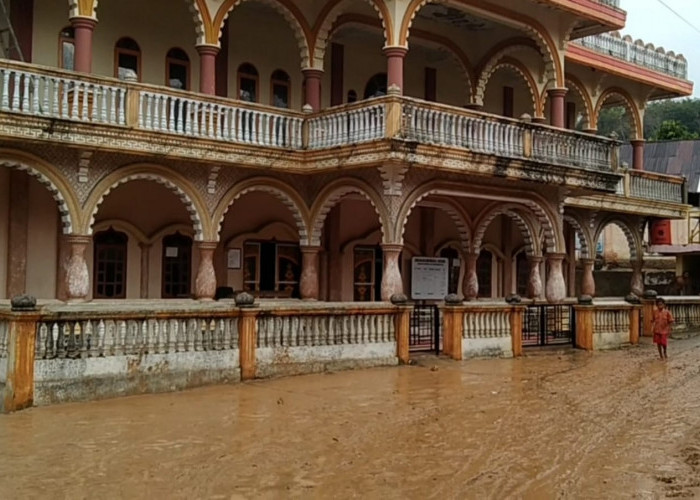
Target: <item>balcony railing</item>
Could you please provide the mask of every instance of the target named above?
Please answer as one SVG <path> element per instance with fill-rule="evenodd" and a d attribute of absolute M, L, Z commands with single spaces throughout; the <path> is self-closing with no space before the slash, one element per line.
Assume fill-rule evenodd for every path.
<path fill-rule="evenodd" d="M 596 0 L 601 4 L 620 9 L 620 0 Z"/>
<path fill-rule="evenodd" d="M 622 38 L 618 32 L 612 32 L 585 37 L 572 42 L 600 53 L 604 54 L 656 71 L 687 81 L 688 74 L 687 61 L 682 55 L 677 55 L 671 51 L 667 52 L 662 48 L 657 48 L 650 44 L 645 44 L 640 40 L 635 41 L 628 35 Z"/>
<path fill-rule="evenodd" d="M 0 65 L 0 111 L 38 117 L 125 128 L 218 142 L 222 144 L 238 144 L 290 150 L 319 150 L 386 139 L 393 139 L 465 149 L 480 154 L 495 155 L 518 160 L 607 172 L 617 170 L 616 142 L 605 138 L 557 128 L 399 96 L 389 96 L 332 108 L 309 114 L 138 83 L 132 83 L 4 60 Z"/>
<path fill-rule="evenodd" d="M 685 203 L 686 194 L 685 191 L 685 179 L 681 177 L 661 174 L 643 171 L 629 170 L 626 179 L 628 186 L 626 186 L 625 193 L 630 197 L 656 201 L 660 201 L 674 203 Z"/>

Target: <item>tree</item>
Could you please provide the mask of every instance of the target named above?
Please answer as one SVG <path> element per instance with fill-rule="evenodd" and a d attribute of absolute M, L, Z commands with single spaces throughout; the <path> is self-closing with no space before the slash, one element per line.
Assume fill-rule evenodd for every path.
<path fill-rule="evenodd" d="M 700 99 L 678 99 L 659 101 L 651 103 L 647 106 L 644 119 L 644 129 L 645 137 L 656 138 L 659 134 L 662 124 L 667 121 L 675 121 L 684 127 L 692 135 L 700 136 Z"/>
<path fill-rule="evenodd" d="M 660 125 L 654 136 L 651 136 L 651 140 L 656 141 L 688 140 L 698 139 L 700 135 L 696 132 L 692 132 L 684 125 L 680 121 L 674 120 L 665 120 Z"/>
<path fill-rule="evenodd" d="M 620 141 L 629 141 L 632 137 L 632 128 L 625 108 L 621 106 L 611 106 L 601 110 L 598 120 L 598 135 L 608 136 L 615 131 Z"/>

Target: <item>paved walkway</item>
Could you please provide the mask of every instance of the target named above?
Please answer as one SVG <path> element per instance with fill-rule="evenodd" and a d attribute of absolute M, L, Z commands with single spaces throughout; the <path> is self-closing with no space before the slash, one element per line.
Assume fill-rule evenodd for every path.
<path fill-rule="evenodd" d="M 0 498 L 382 498 L 534 498 L 657 498 L 662 495 L 700 495 L 700 338 L 672 341 L 669 362 L 657 361 L 652 345 L 593 355 L 578 351 L 531 352 L 523 359 L 454 362 L 425 356 L 414 366 L 308 376 L 98 402 L 33 409 L 0 418 Z"/>

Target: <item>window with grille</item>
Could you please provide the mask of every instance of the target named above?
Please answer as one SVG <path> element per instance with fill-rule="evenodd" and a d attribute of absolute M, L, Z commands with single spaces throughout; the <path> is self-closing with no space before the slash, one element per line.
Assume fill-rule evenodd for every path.
<path fill-rule="evenodd" d="M 128 236 L 111 228 L 109 230 L 97 233 L 94 237 L 94 298 L 125 298 L 126 291 L 127 252 Z"/>
<path fill-rule="evenodd" d="M 162 298 L 187 298 L 191 296 L 192 262 L 192 238 L 178 233 L 172 235 L 166 236 L 163 240 L 162 275 Z"/>

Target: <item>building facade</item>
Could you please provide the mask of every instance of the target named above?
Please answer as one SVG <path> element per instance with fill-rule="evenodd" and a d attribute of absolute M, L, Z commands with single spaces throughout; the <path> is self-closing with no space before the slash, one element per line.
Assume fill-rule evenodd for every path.
<path fill-rule="evenodd" d="M 626 13 L 612 0 L 462 0 L 434 2 L 422 0 L 198 0 L 102 1 L 10 0 L 7 59 L 0 61 L 0 166 L 0 222 L 0 300 L 24 293 L 51 300 L 214 298 L 222 289 L 245 290 L 261 297 L 314 299 L 328 301 L 381 301 L 411 289 L 411 258 L 421 256 L 448 258 L 450 291 L 467 299 L 503 297 L 512 293 L 557 302 L 580 292 L 595 295 L 594 262 L 596 244 L 607 226 L 614 225 L 624 233 L 634 271 L 629 290 L 642 294 L 643 231 L 651 218 L 685 219 L 688 209 L 683 179 L 644 171 L 643 107 L 651 100 L 692 94 L 684 57 L 615 33 L 624 26 Z M 631 168 L 620 162 L 618 140 L 595 135 L 602 108 L 623 105 L 634 132 Z"/>

